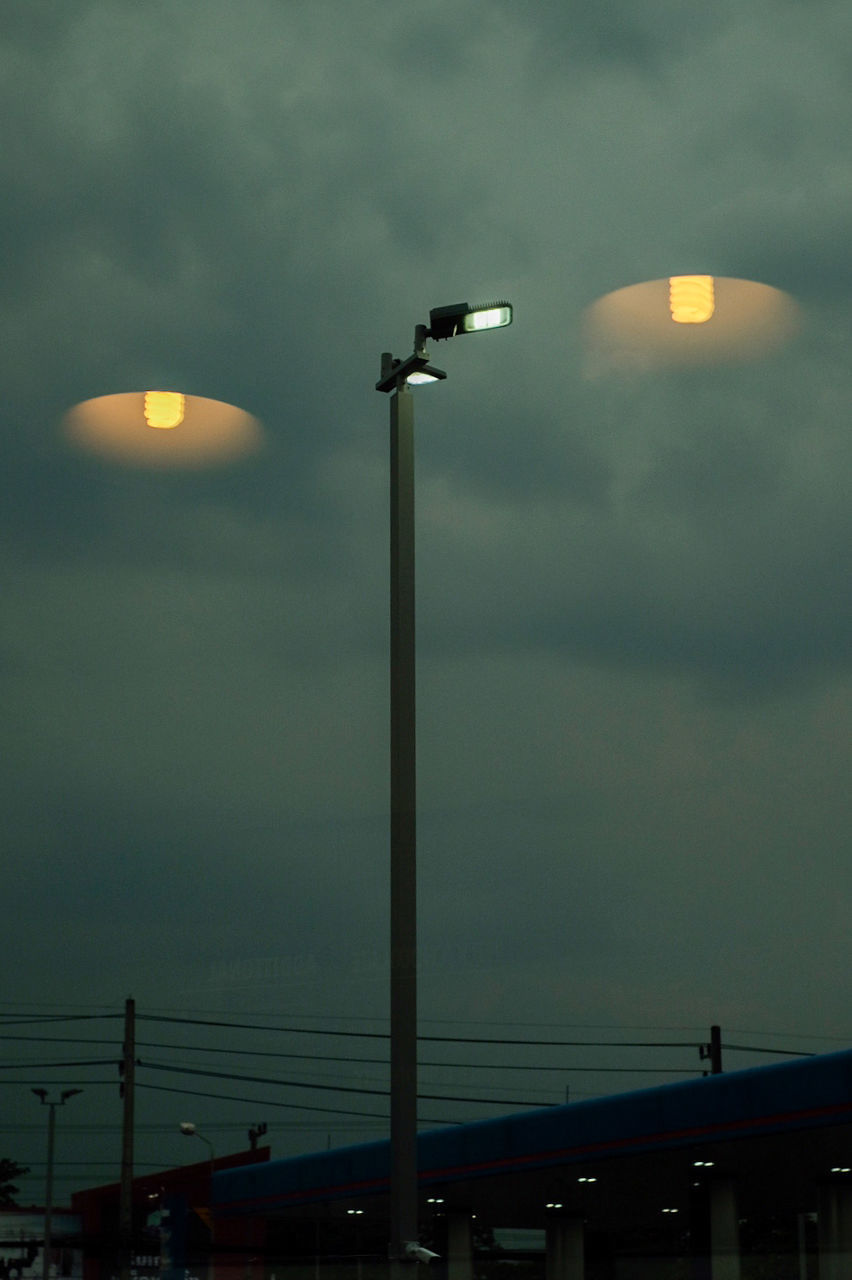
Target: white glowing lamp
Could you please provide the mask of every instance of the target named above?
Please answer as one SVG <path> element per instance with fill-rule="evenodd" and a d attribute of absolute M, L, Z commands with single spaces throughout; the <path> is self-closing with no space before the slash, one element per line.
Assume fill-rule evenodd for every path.
<path fill-rule="evenodd" d="M 473 332 L 508 326 L 511 322 L 512 316 L 512 308 L 507 304 L 500 305 L 470 312 L 464 317 L 462 327 L 467 332 Z"/>
<path fill-rule="evenodd" d="M 435 308 L 430 311 L 430 320 L 428 335 L 437 340 L 456 336 L 460 334 L 484 331 L 508 326 L 512 322 L 513 310 L 511 304 L 505 301 L 501 301 L 478 306 L 471 306 L 467 303 L 454 304 L 450 306 Z"/>

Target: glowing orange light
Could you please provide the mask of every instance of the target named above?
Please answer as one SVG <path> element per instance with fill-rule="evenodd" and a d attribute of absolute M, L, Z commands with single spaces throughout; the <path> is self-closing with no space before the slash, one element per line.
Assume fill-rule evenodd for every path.
<path fill-rule="evenodd" d="M 665 368 L 744 362 L 763 357 L 791 340 L 804 322 L 799 307 L 789 294 L 760 282 L 716 275 L 701 277 L 662 277 L 617 289 L 596 300 L 585 310 L 583 329 L 585 374 L 592 379 L 622 372 L 630 375 Z M 676 301 L 682 282 L 706 281 L 703 303 L 691 303 L 691 314 L 673 314 L 673 296 Z"/>
<path fill-rule="evenodd" d="M 193 468 L 227 463 L 241 456 L 257 452 L 263 446 L 262 426 L 253 416 L 233 405 L 192 394 L 141 392 L 107 394 L 77 404 L 66 413 L 63 424 L 67 439 L 77 447 L 119 463 L 156 468 Z"/>
<path fill-rule="evenodd" d="M 182 393 L 155 391 L 146 391 L 144 398 L 144 418 L 149 427 L 160 429 L 171 429 L 183 423 L 185 412 L 185 397 Z"/>
<path fill-rule="evenodd" d="M 714 280 L 712 276 L 702 275 L 678 276 L 669 278 L 669 297 L 671 317 L 674 322 L 685 324 L 697 324 L 704 323 L 712 317 L 715 311 Z"/>

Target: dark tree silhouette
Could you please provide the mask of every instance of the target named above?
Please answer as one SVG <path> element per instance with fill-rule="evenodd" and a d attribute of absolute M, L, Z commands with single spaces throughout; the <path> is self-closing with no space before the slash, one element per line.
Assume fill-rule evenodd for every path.
<path fill-rule="evenodd" d="M 12 1181 L 30 1172 L 28 1168 L 20 1165 L 12 1159 L 0 1158 L 0 1207 L 13 1207 L 17 1204 L 15 1199 L 19 1189 Z"/>

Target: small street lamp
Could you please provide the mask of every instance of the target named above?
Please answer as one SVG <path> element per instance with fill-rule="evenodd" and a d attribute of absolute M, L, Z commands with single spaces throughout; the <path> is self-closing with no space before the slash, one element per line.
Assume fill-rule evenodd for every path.
<path fill-rule="evenodd" d="M 43 1280 L 49 1280 L 50 1272 L 51 1233 L 52 1219 L 54 1156 L 55 1128 L 55 1110 L 57 1106 L 63 1106 L 68 1099 L 82 1092 L 82 1089 L 68 1089 L 61 1092 L 57 1100 L 49 1100 L 47 1090 L 33 1087 L 32 1092 L 39 1097 L 41 1104 L 49 1107 L 45 1209 L 43 1267 Z"/>
<path fill-rule="evenodd" d="M 185 1136 L 195 1136 L 205 1143 L 209 1149 L 210 1155 L 211 1175 L 212 1173 L 215 1158 L 213 1144 L 208 1138 L 198 1131 L 196 1125 L 192 1122 L 185 1121 L 180 1123 L 179 1128 L 180 1132 Z"/>
<path fill-rule="evenodd" d="M 425 343 L 428 338 L 439 340 L 510 325 L 513 307 L 505 301 L 473 307 L 466 303 L 432 309 L 428 324 L 415 326 L 413 354 L 403 360 L 382 352 L 380 377 L 375 389 L 392 394 L 390 402 L 390 758 L 391 853 L 390 1034 L 391 1161 L 390 1170 L 390 1259 L 394 1265 L 423 1257 L 418 1244 L 417 1182 L 417 1048 L 415 631 L 414 524 L 414 411 L 410 386 L 445 379 L 447 373 L 431 365 Z"/>
<path fill-rule="evenodd" d="M 179 1130 L 185 1136 L 198 1138 L 205 1143 L 209 1151 L 209 1183 L 207 1217 L 203 1217 L 198 1211 L 208 1229 L 210 1236 L 211 1263 L 208 1275 L 213 1274 L 212 1264 L 214 1243 L 213 1234 L 212 1204 L 213 1200 L 213 1177 L 215 1166 L 215 1158 L 213 1145 L 211 1141 L 199 1131 L 193 1122 L 185 1121 L 180 1123 Z"/>

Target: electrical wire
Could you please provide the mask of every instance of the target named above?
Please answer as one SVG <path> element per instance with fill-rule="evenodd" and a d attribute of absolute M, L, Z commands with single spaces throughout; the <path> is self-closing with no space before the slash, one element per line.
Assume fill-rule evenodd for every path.
<path fill-rule="evenodd" d="M 261 1100 L 166 1086 L 153 1085 L 137 1081 L 137 1088 L 155 1091 L 243 1103 L 258 1107 L 272 1107 L 339 1115 L 357 1116 L 376 1121 L 389 1122 L 389 1115 L 366 1112 L 340 1107 L 326 1107 L 284 1102 L 277 1100 Z M 431 1124 L 457 1124 L 463 1122 L 456 1120 L 440 1120 L 432 1119 L 425 1122 Z"/>
<path fill-rule="evenodd" d="M 116 1059 L 94 1059 L 92 1060 L 56 1061 L 46 1062 L 29 1062 L 25 1061 L 10 1063 L 0 1063 L 0 1070 L 17 1069 L 25 1069 L 32 1070 L 36 1069 L 98 1066 L 115 1064 Z"/>
<path fill-rule="evenodd" d="M 596 1041 L 574 1040 L 534 1040 L 527 1038 L 439 1036 L 435 1035 L 418 1035 L 418 1041 L 438 1043 L 451 1043 L 537 1047 L 604 1047 L 699 1048 L 702 1042 L 664 1041 Z M 324 1035 L 349 1038 L 364 1038 L 388 1040 L 391 1036 L 385 1032 L 348 1031 L 333 1029 L 317 1029 L 236 1023 L 219 1020 L 207 1020 L 161 1016 L 137 1013 L 136 1022 L 153 1021 L 215 1027 L 306 1035 Z"/>
<path fill-rule="evenodd" d="M 723 1042 L 722 1047 L 724 1051 L 732 1050 L 790 1056 L 818 1056 L 815 1052 L 802 1050 L 790 1050 L 757 1046 L 750 1046 L 734 1044 Z"/>
<path fill-rule="evenodd" d="M 31 1016 L 23 1018 L 12 1018 L 6 1015 L 0 1014 L 0 1025 L 5 1026 L 38 1024 L 75 1021 L 89 1021 L 107 1019 L 123 1019 L 124 1013 L 65 1015 L 47 1015 Z"/>
<path fill-rule="evenodd" d="M 184 1052 L 222 1054 L 326 1062 L 355 1063 L 371 1065 L 387 1065 L 388 1058 L 353 1057 L 349 1055 L 328 1055 L 324 1054 L 176 1044 L 168 1042 L 153 1042 L 136 1040 L 137 1048 L 155 1048 Z M 546 1072 L 590 1071 L 617 1072 L 631 1073 L 635 1071 L 654 1073 L 693 1074 L 692 1068 L 649 1067 L 645 1068 L 546 1065 L 526 1064 L 501 1064 L 489 1062 L 420 1061 L 419 1067 L 446 1067 L 456 1069 L 510 1070 Z M 33 1040 L 51 1043 L 88 1043 L 110 1047 L 110 1042 L 97 1039 L 78 1039 L 71 1037 L 32 1037 L 16 1036 L 8 1037 L 0 1034 L 0 1040 Z"/>
<path fill-rule="evenodd" d="M 143 1062 L 138 1064 L 138 1069 L 148 1069 L 248 1083 L 258 1083 L 290 1088 L 301 1088 L 342 1093 L 352 1093 L 385 1097 L 390 1096 L 390 1090 L 348 1085 L 333 1085 L 325 1083 L 284 1080 L 272 1078 L 232 1074 L 200 1068 L 183 1067 L 157 1063 Z M 480 1102 L 522 1107 L 531 1106 L 537 1107 L 559 1105 L 554 1103 L 531 1102 L 527 1100 L 507 1099 L 477 1099 L 418 1093 L 418 1097 L 424 1100 L 447 1101 L 470 1103 Z"/>

